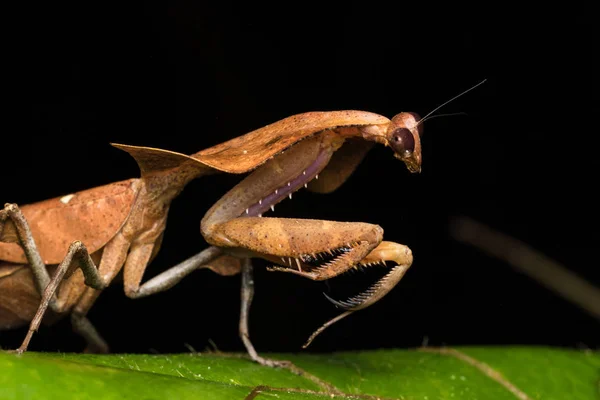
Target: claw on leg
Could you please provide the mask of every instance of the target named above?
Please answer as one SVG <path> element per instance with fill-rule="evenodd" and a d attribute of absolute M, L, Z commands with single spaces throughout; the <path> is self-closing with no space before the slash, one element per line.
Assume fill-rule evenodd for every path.
<path fill-rule="evenodd" d="M 325 294 L 325 297 L 337 307 L 347 310 L 324 324 L 313 333 L 302 347 L 307 348 L 315 338 L 329 326 L 351 314 L 352 312 L 366 308 L 375 303 L 382 298 L 394 288 L 402 278 L 413 262 L 412 252 L 408 247 L 392 242 L 381 242 L 381 244 L 359 263 L 363 265 L 367 265 L 384 261 L 392 261 L 397 264 L 381 279 L 363 292 L 345 301 L 339 301 L 332 299 Z"/>

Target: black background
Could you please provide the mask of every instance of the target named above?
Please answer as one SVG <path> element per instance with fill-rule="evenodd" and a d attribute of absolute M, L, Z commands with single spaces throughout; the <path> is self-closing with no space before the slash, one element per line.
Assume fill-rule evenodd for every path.
<path fill-rule="evenodd" d="M 157 147 L 190 154 L 296 113 L 320 110 L 362 109 L 391 117 L 402 110 L 424 114 L 487 77 L 487 83 L 445 107 L 440 113 L 464 113 L 468 115 L 439 118 L 426 123 L 423 140 L 423 172 L 414 176 L 382 146 L 374 148 L 348 182 L 332 195 L 320 195 L 302 191 L 276 208 L 279 216 L 370 222 L 384 226 L 386 239 L 410 245 L 416 260 L 399 286 L 378 304 L 332 326 L 312 346 L 313 351 L 419 346 L 425 341 L 432 345 L 499 344 L 532 344 L 598 348 L 600 335 L 599 321 L 502 262 L 452 240 L 447 232 L 450 217 L 465 214 L 526 242 L 592 282 L 599 284 L 597 186 L 599 168 L 597 154 L 597 42 L 593 36 L 591 10 L 549 6 L 531 11 L 502 5 L 455 7 L 409 2 L 346 2 L 337 8 L 306 2 L 265 5 L 188 2 L 169 3 L 28 6 L 6 12 L 8 30 L 3 60 L 5 118 L 0 140 L 2 165 L 0 201 L 25 204 L 140 175 L 134 160 L 125 153 L 108 145 L 112 142 Z M 239 313 L 239 277 L 224 278 L 199 270 L 169 292 L 133 301 L 124 296 L 121 282 L 115 282 L 100 298 L 88 315 L 116 352 L 182 352 L 206 349 L 210 338 L 222 351 L 244 351 L 236 333 Z M 258 351 L 297 351 L 313 329 L 338 312 L 321 296 L 328 286 L 290 275 L 265 272 L 266 262 L 255 261 L 257 291 L 251 314 L 251 334 Z M 219 175 L 193 181 L 172 205 L 162 251 L 146 271 L 150 278 L 205 247 L 198 224 L 206 210 L 242 177 Z M 34 350 L 81 351 L 84 342 L 71 332 L 68 319 L 41 329 L 30 347 Z M 2 347 L 17 347 L 25 329 L 0 333 Z M 371 275 L 355 274 L 352 279 L 365 283 Z"/>

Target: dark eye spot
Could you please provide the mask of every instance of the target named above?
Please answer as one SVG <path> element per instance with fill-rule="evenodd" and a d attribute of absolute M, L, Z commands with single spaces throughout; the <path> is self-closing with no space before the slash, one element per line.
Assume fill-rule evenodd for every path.
<path fill-rule="evenodd" d="M 413 136 L 411 132 L 406 128 L 399 128 L 392 132 L 390 144 L 396 154 L 404 155 L 406 152 L 413 153 L 415 145 L 415 141 Z"/>

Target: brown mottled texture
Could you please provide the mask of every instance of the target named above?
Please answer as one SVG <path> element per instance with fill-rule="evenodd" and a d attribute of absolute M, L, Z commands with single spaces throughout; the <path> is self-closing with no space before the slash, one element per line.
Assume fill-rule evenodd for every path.
<path fill-rule="evenodd" d="M 241 273 L 241 261 L 238 257 L 234 257 L 229 255 L 224 255 L 215 259 L 209 263 L 205 265 L 205 267 L 222 276 L 232 276 Z"/>
<path fill-rule="evenodd" d="M 101 292 L 125 266 L 124 280 L 125 292 L 129 297 L 142 297 L 170 287 L 168 279 L 163 279 L 160 285 L 155 285 L 156 290 L 144 290 L 140 296 L 141 281 L 147 265 L 159 249 L 165 228 L 170 203 L 183 189 L 189 180 L 214 171 L 185 155 L 158 149 L 116 145 L 136 158 L 142 172 L 142 178 L 119 182 L 21 207 L 9 203 L 0 212 L 0 261 L 10 263 L 0 269 L 0 328 L 5 329 L 25 324 L 36 314 L 27 337 L 19 350 L 25 350 L 29 339 L 39 323 L 47 306 L 60 315 L 73 311 L 72 320 L 78 325 L 73 327 L 86 338 L 91 348 L 107 349 L 106 345 L 85 316 Z M 51 279 L 50 274 L 59 262 L 61 275 L 70 270 L 71 274 L 64 282 L 59 273 Z M 67 257 L 72 245 L 77 243 L 77 258 Z M 232 273 L 238 264 L 230 262 L 224 273 Z M 214 268 L 224 268 L 218 262 Z M 81 260 L 91 261 L 83 266 Z"/>
<path fill-rule="evenodd" d="M 5 264 L 0 262 L 0 329 L 10 329 L 22 326 L 29 322 L 35 313 L 40 303 L 41 297 L 37 291 L 31 270 L 27 265 L 17 264 Z M 53 313 L 47 316 L 46 323 L 51 323 L 58 317 Z M 54 272 L 55 266 L 49 268 L 50 272 Z"/>
<path fill-rule="evenodd" d="M 30 321 L 37 309 L 40 301 L 40 297 L 36 290 L 31 272 L 26 265 L 10 264 L 6 265 L 0 265 L 0 329 L 9 329 L 22 326 Z M 33 292 L 34 296 L 30 295 Z"/>
<path fill-rule="evenodd" d="M 127 217 L 137 194 L 137 179 L 131 179 L 126 181 L 118 182 L 75 193 L 71 198 L 64 196 L 19 207 L 26 218 L 40 253 L 45 264 L 57 264 L 62 260 L 71 242 L 78 240 L 82 241 L 92 253 L 104 246 L 115 234 L 121 228 Z M 0 260 L 16 263 L 26 263 L 27 259 L 21 247 L 16 243 L 0 243 Z"/>
<path fill-rule="evenodd" d="M 226 247 L 241 247 L 254 253 L 267 254 L 279 257 L 298 257 L 305 254 L 325 252 L 331 249 L 339 248 L 353 243 L 365 241 L 373 245 L 360 259 L 364 258 L 381 240 L 383 231 L 379 226 L 360 222 L 341 222 L 321 220 L 280 218 L 267 218 L 249 217 L 247 218 L 238 218 L 219 225 L 213 232 L 213 236 L 207 238 L 211 244 Z M 220 237 L 225 237 L 226 241 L 219 240 Z"/>
<path fill-rule="evenodd" d="M 309 112 L 289 117 L 207 149 L 196 153 L 191 156 L 207 165 L 224 172 L 233 173 L 242 173 L 247 172 L 259 166 L 277 154 L 301 140 L 325 130 L 346 126 L 379 125 L 388 125 L 391 120 L 380 115 L 363 111 L 345 110 L 347 111 L 317 112 Z"/>
<path fill-rule="evenodd" d="M 141 172 L 142 177 L 151 174 L 164 171 L 168 171 L 175 168 L 179 168 L 185 164 L 194 168 L 198 169 L 198 175 L 203 175 L 213 172 L 211 168 L 200 163 L 191 157 L 183 154 L 171 151 L 160 149 L 112 143 L 113 146 L 127 152 L 136 159 Z"/>

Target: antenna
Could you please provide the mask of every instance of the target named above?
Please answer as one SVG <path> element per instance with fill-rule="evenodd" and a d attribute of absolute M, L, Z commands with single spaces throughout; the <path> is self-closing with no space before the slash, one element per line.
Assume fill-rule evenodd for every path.
<path fill-rule="evenodd" d="M 484 80 L 475 85 L 459 94 L 437 107 L 426 115 L 418 122 L 416 126 L 418 126 L 423 122 L 432 114 L 444 106 L 476 88 L 481 85 L 487 81 L 487 79 L 484 79 Z"/>

